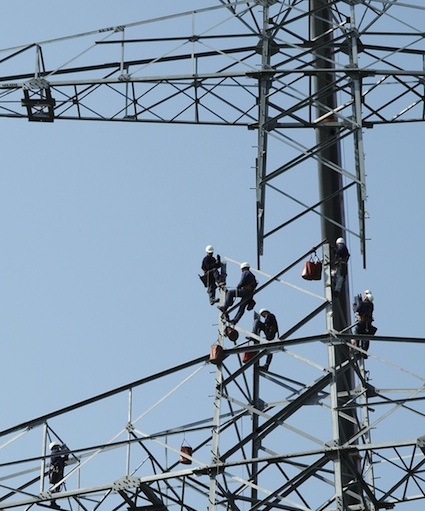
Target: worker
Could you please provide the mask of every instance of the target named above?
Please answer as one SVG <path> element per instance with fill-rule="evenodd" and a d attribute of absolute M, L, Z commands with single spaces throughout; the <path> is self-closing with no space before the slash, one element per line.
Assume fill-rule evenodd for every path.
<path fill-rule="evenodd" d="M 370 290 L 365 290 L 362 297 L 359 295 L 357 302 L 355 302 L 356 323 L 355 330 L 355 334 L 362 335 L 370 335 L 372 336 L 376 333 L 377 329 L 372 323 L 374 321 L 373 314 L 374 311 L 373 296 Z M 356 345 L 366 351 L 368 350 L 370 342 L 368 338 L 367 340 L 356 341 Z M 366 358 L 367 358 L 367 355 L 362 355 Z"/>
<path fill-rule="evenodd" d="M 255 305 L 253 298 L 254 291 L 257 285 L 257 282 L 254 275 L 250 270 L 250 264 L 247 262 L 243 262 L 240 267 L 242 273 L 240 281 L 235 289 L 227 290 L 224 305 L 218 307 L 223 313 L 224 317 L 231 323 L 235 324 L 240 320 L 244 313 L 247 307 L 249 311 L 253 309 Z M 233 320 L 228 319 L 227 310 L 233 305 L 235 298 L 241 298 L 238 311 Z"/>
<path fill-rule="evenodd" d="M 209 296 L 210 304 L 213 305 L 219 301 L 216 297 L 216 291 L 217 287 L 225 287 L 225 275 L 224 266 L 222 265 L 219 253 L 215 259 L 214 254 L 214 247 L 211 245 L 207 245 L 205 250 L 206 254 L 202 261 L 201 266 L 204 274 L 200 277 L 206 288 Z"/>
<path fill-rule="evenodd" d="M 65 465 L 69 458 L 69 452 L 68 447 L 64 444 L 60 444 L 54 441 L 50 443 L 49 448 L 51 451 L 51 456 L 49 472 L 49 482 L 55 487 L 50 491 L 55 492 L 59 492 L 62 484 L 60 483 L 64 476 L 64 471 Z M 55 498 L 51 502 L 51 507 L 60 508 L 57 504 Z"/>
<path fill-rule="evenodd" d="M 336 245 L 333 251 L 333 264 L 332 275 L 334 278 L 334 296 L 337 297 L 341 291 L 343 285 L 348 272 L 348 262 L 350 254 L 346 245 L 344 238 L 340 237 L 336 241 Z"/>
<path fill-rule="evenodd" d="M 274 339 L 278 333 L 278 324 L 275 315 L 271 313 L 267 308 L 261 308 L 258 314 L 254 312 L 254 318 L 253 333 L 259 336 L 262 331 L 265 336 L 266 340 L 270 341 Z M 266 363 L 262 366 L 259 367 L 264 370 L 268 370 L 272 360 L 273 355 L 269 353 L 266 359 Z M 254 343 L 259 341 L 254 339 Z M 263 317 L 264 321 L 260 321 Z"/>

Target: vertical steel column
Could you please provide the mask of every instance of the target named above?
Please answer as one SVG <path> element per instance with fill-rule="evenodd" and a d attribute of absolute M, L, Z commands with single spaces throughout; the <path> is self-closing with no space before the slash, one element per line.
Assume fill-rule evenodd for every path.
<path fill-rule="evenodd" d="M 337 378 L 333 377 L 330 387 L 330 393 L 332 417 L 332 437 L 334 442 L 337 442 L 340 436 L 339 427 L 338 404 L 338 389 Z M 325 296 L 328 301 L 326 320 L 327 331 L 330 332 L 334 330 L 334 326 L 332 304 L 332 280 L 330 268 L 330 264 L 325 264 L 324 278 L 325 280 Z M 341 503 L 343 498 L 343 469 L 340 457 L 336 457 L 334 460 L 335 486 L 335 493 L 337 502 Z M 328 347 L 328 355 L 329 367 L 336 368 L 336 352 L 335 345 L 329 342 Z M 331 250 L 328 242 L 323 247 L 323 260 L 330 263 L 331 257 Z M 341 510 L 341 505 L 337 505 L 337 509 Z"/>
<path fill-rule="evenodd" d="M 264 232 L 265 190 L 266 185 L 263 181 L 266 175 L 267 161 L 267 139 L 268 133 L 266 128 L 266 124 L 268 120 L 268 96 L 271 78 L 270 71 L 270 44 L 269 21 L 269 6 L 270 0 L 262 0 L 263 10 L 263 22 L 261 36 L 257 49 L 261 54 L 261 69 L 259 73 L 258 112 L 258 150 L 256 164 L 256 182 L 257 204 L 257 266 L 260 270 L 260 257 L 263 253 L 264 238 L 263 237 Z"/>
<path fill-rule="evenodd" d="M 361 249 L 363 256 L 363 266 L 366 267 L 365 225 L 365 209 L 364 205 L 367 199 L 366 192 L 366 183 L 364 155 L 362 116 L 361 108 L 362 106 L 362 96 L 361 94 L 362 82 L 360 74 L 355 71 L 359 69 L 358 58 L 358 31 L 356 27 L 355 11 L 354 5 L 350 5 L 350 24 L 349 43 L 348 47 L 349 51 L 350 67 L 353 71 L 351 75 L 353 102 L 353 122 L 355 123 L 354 134 L 354 149 L 355 155 L 356 175 L 359 181 L 357 188 L 360 233 Z"/>
<path fill-rule="evenodd" d="M 132 389 L 129 389 L 128 396 L 128 417 L 127 436 L 129 441 L 127 447 L 127 454 L 126 471 L 126 475 L 130 475 L 131 463 L 131 442 L 130 444 L 131 436 L 131 432 L 133 428 L 132 421 Z"/>
<path fill-rule="evenodd" d="M 222 385 L 223 379 L 221 362 L 216 365 L 215 387 L 214 400 L 212 439 L 211 444 L 211 464 L 214 465 L 220 462 L 219 456 L 220 456 L 219 450 L 220 428 L 221 420 L 220 422 L 221 407 Z M 209 494 L 209 498 L 208 511 L 216 511 L 216 496 L 217 480 L 216 482 L 217 473 L 215 472 L 210 473 Z M 223 322 L 219 318 L 219 326 L 220 324 L 219 332 L 218 343 L 222 348 L 224 344 L 223 337 Z M 221 291 L 222 296 L 221 302 L 223 302 L 225 293 L 222 289 Z"/>
<path fill-rule="evenodd" d="M 344 203 L 343 193 L 337 193 L 343 188 L 342 175 L 333 168 L 333 163 L 340 168 L 341 164 L 340 144 L 338 138 L 339 127 L 331 122 L 321 122 L 316 129 L 317 143 L 320 149 L 318 165 L 320 198 L 322 202 L 322 235 L 332 246 L 340 235 L 344 235 L 340 226 L 345 226 Z M 326 115 L 328 120 L 335 120 L 334 116 L 328 114 L 337 108 L 337 99 L 334 85 L 335 79 L 333 36 L 330 7 L 327 0 L 310 0 L 311 24 L 311 36 L 314 56 L 315 74 L 315 102 L 318 119 Z M 339 300 L 344 313 L 346 308 L 346 299 L 349 294 L 345 284 L 345 292 L 341 293 Z M 334 319 L 337 329 L 345 327 L 344 318 L 338 313 Z"/>
<path fill-rule="evenodd" d="M 48 433 L 47 423 L 44 423 L 43 429 L 42 450 L 41 468 L 40 487 L 40 492 L 41 494 L 44 490 L 44 479 L 45 479 L 44 475 L 46 471 L 46 457 L 45 459 L 47 448 L 47 431 Z"/>
<path fill-rule="evenodd" d="M 362 245 L 363 262 L 363 266 L 366 267 L 365 233 L 365 211 L 364 204 L 367 198 L 366 191 L 366 182 L 364 158 L 363 131 L 361 110 L 362 104 L 362 82 L 359 74 L 353 73 L 352 78 L 353 110 L 353 122 L 355 122 L 354 143 L 356 174 L 359 180 L 357 188 L 358 192 L 359 215 L 363 215 L 359 218 L 360 232 L 360 237 Z M 355 9 L 354 5 L 350 5 L 350 31 L 349 35 L 350 39 L 349 50 L 350 66 L 354 71 L 359 69 L 358 58 L 359 47 L 358 42 L 358 31 L 356 26 Z M 361 420 L 360 425 L 364 430 L 363 439 L 364 443 L 371 443 L 369 412 L 368 401 L 368 393 L 369 391 L 366 385 L 360 397 L 361 413 Z M 357 461 L 359 471 L 363 469 L 366 480 L 372 492 L 374 491 L 374 470 L 371 452 L 365 451 L 363 463 L 358 458 Z M 363 358 L 359 363 L 359 367 L 364 382 L 366 382 L 366 374 Z"/>
<path fill-rule="evenodd" d="M 340 226 L 345 226 L 344 203 L 343 192 L 337 193 L 343 188 L 342 175 L 332 167 L 341 167 L 341 156 L 338 132 L 339 128 L 332 123 L 323 122 L 316 129 L 317 144 L 320 148 L 318 165 L 320 196 L 322 203 L 322 237 L 333 244 L 338 236 L 345 235 Z M 333 35 L 331 13 L 331 3 L 327 0 L 310 0 L 311 34 L 315 69 L 315 101 L 318 118 L 336 110 L 337 104 L 335 81 L 335 68 Z M 339 412 L 350 398 L 350 394 L 354 388 L 354 373 L 349 367 L 346 371 L 335 376 L 332 387 L 333 427 L 333 442 L 335 447 L 345 445 L 356 433 L 356 422 L 355 412 L 344 412 L 345 417 Z M 334 463 L 335 474 L 336 508 L 339 511 L 347 510 L 350 505 L 358 504 L 360 491 L 355 484 L 356 476 L 350 463 L 342 456 L 337 456 Z M 346 281 L 341 293 L 332 303 L 333 315 L 333 327 L 339 332 L 349 324 L 349 292 L 348 281 Z M 331 345 L 329 351 L 329 363 L 332 368 L 340 367 L 349 357 L 348 347 L 344 345 Z"/>
<path fill-rule="evenodd" d="M 253 405 L 255 409 L 261 409 L 260 388 L 259 361 L 254 364 L 253 371 Z M 255 483 L 254 484 L 251 489 L 251 501 L 254 506 L 258 499 L 257 481 L 258 477 L 258 463 L 253 461 L 252 466 L 251 480 Z M 254 435 L 251 447 L 251 458 L 255 460 L 258 458 L 259 450 L 262 442 Z M 258 431 L 259 425 L 259 418 L 257 413 L 252 414 L 252 428 L 253 432 Z"/>
<path fill-rule="evenodd" d="M 366 384 L 363 388 L 359 400 L 361 412 L 361 419 L 360 426 L 364 432 L 362 435 L 364 444 L 369 444 L 372 442 L 371 433 L 371 426 L 368 401 L 374 391 L 372 386 L 368 387 L 366 377 L 366 373 L 364 363 L 364 359 L 360 359 L 359 366 L 363 380 Z M 372 457 L 372 451 L 364 451 L 364 460 L 362 460 L 360 455 L 357 455 L 356 461 L 358 465 L 359 471 L 363 471 L 365 481 L 366 481 L 372 493 L 375 493 L 374 488 L 375 484 L 374 467 Z M 369 499 L 368 506 L 372 509 L 372 504 Z M 366 494 L 364 499 L 368 500 L 368 496 Z"/>
<path fill-rule="evenodd" d="M 263 181 L 266 175 L 267 165 L 267 152 L 268 130 L 267 126 L 268 118 L 268 108 L 270 84 L 272 78 L 270 73 L 271 69 L 270 61 L 271 53 L 271 43 L 269 25 L 269 5 L 273 4 L 275 0 L 260 0 L 259 3 L 263 6 L 262 15 L 262 26 L 261 39 L 256 51 L 261 52 L 261 70 L 259 75 L 258 108 L 258 151 L 256 165 L 257 218 L 257 266 L 260 270 L 260 258 L 263 253 L 264 235 L 265 190 L 266 186 Z M 259 363 L 256 362 L 253 368 L 253 405 L 255 409 L 261 408 L 260 389 Z M 253 506 L 258 499 L 257 481 L 258 475 L 258 463 L 254 462 L 252 465 L 251 479 L 254 483 L 251 490 L 251 501 Z M 261 443 L 255 436 L 251 445 L 251 455 L 252 459 L 257 459 Z M 254 413 L 252 417 L 252 432 L 257 431 L 259 426 L 259 419 L 258 414 Z"/>

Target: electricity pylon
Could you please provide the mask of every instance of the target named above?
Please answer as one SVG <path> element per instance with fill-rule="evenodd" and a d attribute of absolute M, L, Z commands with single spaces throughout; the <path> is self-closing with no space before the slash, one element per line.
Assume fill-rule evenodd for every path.
<path fill-rule="evenodd" d="M 369 364 L 384 365 L 389 381 L 372 385 L 363 350 L 352 345 L 348 281 L 337 299 L 332 293 L 331 246 L 338 235 L 351 236 L 366 261 L 365 207 L 366 191 L 363 146 L 363 129 L 424 120 L 424 35 L 415 25 L 415 13 L 425 11 L 420 4 L 380 0 L 264 0 L 248 1 L 212 0 L 193 10 L 49 41 L 3 50 L 0 62 L 0 117 L 22 118 L 39 123 L 72 120 L 214 125 L 246 128 L 257 135 L 256 179 L 258 295 L 268 286 L 286 286 L 313 249 L 323 251 L 323 295 L 292 285 L 294 292 L 306 292 L 307 312 L 275 341 L 249 345 L 242 339 L 251 333 L 238 326 L 240 342 L 229 347 L 221 321 L 217 334 L 217 345 L 225 349 L 219 357 L 202 357 L 0 432 L 2 448 L 0 509 L 49 505 L 54 498 L 64 508 L 78 506 L 87 510 L 129 508 L 133 510 L 204 509 L 376 510 L 424 498 L 424 379 L 391 362 L 369 354 Z M 318 234 L 313 248 L 287 250 L 293 261 L 276 274 L 268 275 L 260 268 L 268 238 L 282 238 L 295 225 L 300 232 L 307 226 Z M 67 441 L 71 454 L 63 485 L 51 488 L 46 479 L 49 440 Z M 81 425 L 77 445 L 71 445 L 61 432 L 69 423 Z M 262 370 L 259 361 L 269 352 L 284 371 Z M 373 342 L 405 342 L 404 352 L 425 340 L 376 337 Z M 344 219 L 346 208 L 356 209 L 359 226 L 349 229 Z M 341 159 L 342 143 L 351 147 L 351 156 Z M 320 319 L 323 323 L 319 334 L 311 334 Z M 201 394 L 210 399 L 186 399 Z M 248 361 L 241 355 L 255 352 Z M 310 299 L 319 301 L 310 310 Z"/>

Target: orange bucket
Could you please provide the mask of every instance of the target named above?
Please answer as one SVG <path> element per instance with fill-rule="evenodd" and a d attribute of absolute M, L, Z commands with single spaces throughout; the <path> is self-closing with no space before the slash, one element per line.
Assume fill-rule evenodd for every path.
<path fill-rule="evenodd" d="M 221 345 L 212 345 L 210 351 L 210 357 L 209 359 L 210 363 L 215 364 L 217 365 L 222 363 L 223 357 L 223 349 Z"/>

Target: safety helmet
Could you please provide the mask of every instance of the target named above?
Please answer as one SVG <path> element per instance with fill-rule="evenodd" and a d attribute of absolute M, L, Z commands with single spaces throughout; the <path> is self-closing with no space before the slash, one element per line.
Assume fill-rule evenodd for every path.
<path fill-rule="evenodd" d="M 250 268 L 250 264 L 247 262 L 243 262 L 242 264 L 241 262 L 240 268 L 241 270 L 246 268 Z"/>
<path fill-rule="evenodd" d="M 344 238 L 340 237 L 338 238 L 337 238 L 336 242 L 337 246 L 339 244 L 345 244 L 345 242 Z"/>
<path fill-rule="evenodd" d="M 365 290 L 364 293 L 364 297 L 367 297 L 370 302 L 373 302 L 373 296 L 370 290 Z"/>
<path fill-rule="evenodd" d="M 211 245 L 207 245 L 205 249 L 206 253 L 210 254 L 214 252 L 214 247 Z"/>
<path fill-rule="evenodd" d="M 60 444 L 54 441 L 52 441 L 49 445 L 49 449 L 51 450 L 55 447 L 60 447 Z"/>
<path fill-rule="evenodd" d="M 264 308 L 263 308 L 261 309 L 260 309 L 259 313 L 260 317 L 264 312 L 269 312 L 268 309 Z"/>

